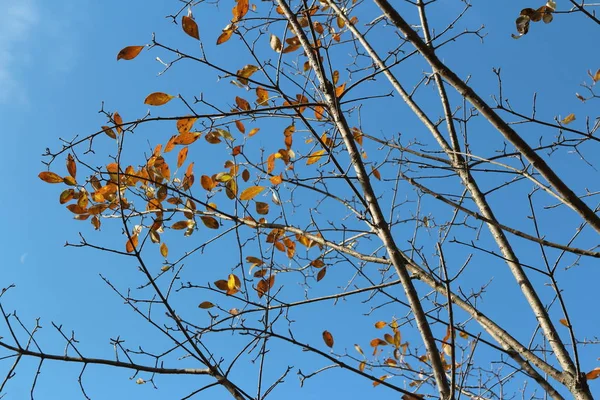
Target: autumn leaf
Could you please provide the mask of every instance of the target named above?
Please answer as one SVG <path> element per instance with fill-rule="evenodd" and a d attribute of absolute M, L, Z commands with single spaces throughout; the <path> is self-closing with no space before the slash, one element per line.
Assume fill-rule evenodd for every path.
<path fill-rule="evenodd" d="M 563 325 L 567 327 L 569 327 L 568 321 L 565 319 L 560 319 L 559 322 Z"/>
<path fill-rule="evenodd" d="M 213 307 L 214 307 L 214 305 L 213 303 L 208 301 L 203 301 L 205 302 L 200 303 L 198 307 L 202 309 L 209 309 Z"/>
<path fill-rule="evenodd" d="M 251 109 L 250 105 L 248 101 L 240 97 L 236 96 L 235 101 L 237 106 L 242 110 L 247 111 Z"/>
<path fill-rule="evenodd" d="M 600 368 L 596 368 L 586 374 L 586 378 L 589 380 L 593 380 L 598 378 L 599 376 L 600 378 Z"/>
<path fill-rule="evenodd" d="M 184 147 L 178 152 L 177 167 L 179 168 L 182 166 L 185 161 L 187 157 L 188 151 L 188 147 Z"/>
<path fill-rule="evenodd" d="M 334 344 L 334 340 L 332 334 L 326 330 L 322 332 L 322 334 L 324 342 L 328 347 L 332 348 Z"/>
<path fill-rule="evenodd" d="M 196 22 L 194 21 L 192 17 L 183 15 L 182 20 L 182 27 L 185 33 L 194 38 L 198 40 L 200 39 L 199 34 L 198 26 Z"/>
<path fill-rule="evenodd" d="M 172 99 L 175 97 L 162 92 L 155 92 L 149 95 L 148 95 L 144 101 L 144 105 L 145 104 L 153 106 L 159 106 L 163 105 L 167 103 Z"/>
<path fill-rule="evenodd" d="M 217 220 L 215 218 L 208 216 L 202 216 L 201 219 L 204 225 L 209 228 L 212 229 L 217 229 L 219 228 L 219 224 Z"/>
<path fill-rule="evenodd" d="M 256 91 L 257 98 L 256 103 L 259 105 L 263 106 L 268 104 L 268 91 L 263 88 L 257 86 Z"/>
<path fill-rule="evenodd" d="M 252 199 L 255 197 L 265 189 L 265 187 L 261 186 L 253 186 L 244 190 L 240 195 L 239 199 L 243 201 Z"/>
<path fill-rule="evenodd" d="M 280 52 L 282 51 L 282 44 L 279 38 L 275 35 L 271 34 L 270 37 L 270 46 L 274 51 L 279 53 Z"/>
<path fill-rule="evenodd" d="M 322 156 L 325 152 L 326 151 L 322 149 L 315 152 L 308 156 L 307 159 L 306 165 L 311 165 L 318 162 Z"/>
<path fill-rule="evenodd" d="M 189 132 L 193 125 L 197 119 L 196 117 L 186 117 L 188 118 L 184 118 L 177 120 L 177 124 L 176 124 L 178 132 L 181 134 L 188 132 Z M 166 153 L 166 148 L 165 151 Z"/>
<path fill-rule="evenodd" d="M 76 173 L 77 167 L 76 169 L 76 164 L 72 155 L 70 154 L 68 154 L 67 159 L 67 169 L 70 175 L 74 178 L 76 178 Z"/>
<path fill-rule="evenodd" d="M 384 328 L 387 324 L 387 323 L 383 321 L 379 321 L 375 323 L 375 327 L 376 329 L 380 329 Z"/>
<path fill-rule="evenodd" d="M 572 113 L 568 115 L 560 121 L 562 124 L 566 125 L 572 122 L 576 119 L 575 114 Z"/>
<path fill-rule="evenodd" d="M 229 27 L 228 25 L 228 28 L 224 29 L 221 34 L 218 38 L 216 44 L 219 45 L 228 41 L 231 37 L 234 31 L 233 27 Z"/>
<path fill-rule="evenodd" d="M 321 269 L 320 269 L 317 275 L 316 280 L 318 282 L 322 280 L 325 276 L 327 271 L 327 268 L 323 268 Z"/>
<path fill-rule="evenodd" d="M 63 183 L 63 178 L 57 174 L 52 172 L 46 171 L 45 172 L 41 172 L 38 176 L 39 178 L 45 182 L 54 184 L 57 183 Z"/>
<path fill-rule="evenodd" d="M 117 56 L 117 61 L 121 59 L 127 60 L 131 60 L 135 58 L 141 52 L 144 47 L 145 46 L 128 46 L 119 51 L 118 55 Z"/>
<path fill-rule="evenodd" d="M 127 240 L 126 245 L 126 249 L 127 253 L 131 253 L 134 251 L 138 244 L 138 235 L 136 234 L 134 234 Z"/>
<path fill-rule="evenodd" d="M 259 214 L 263 215 L 267 215 L 269 212 L 269 205 L 268 203 L 260 202 L 256 202 L 255 207 L 256 205 L 256 212 Z"/>

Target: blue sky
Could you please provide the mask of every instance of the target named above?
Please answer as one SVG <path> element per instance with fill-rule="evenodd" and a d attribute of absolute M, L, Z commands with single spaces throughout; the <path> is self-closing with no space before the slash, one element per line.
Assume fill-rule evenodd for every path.
<path fill-rule="evenodd" d="M 110 338 L 123 337 L 131 347 L 151 348 L 162 337 L 131 312 L 98 275 L 103 275 L 121 289 L 136 285 L 140 278 L 135 265 L 125 258 L 86 249 L 64 248 L 65 242 L 77 243 L 79 230 L 88 238 L 119 247 L 125 242 L 117 225 L 105 224 L 101 233 L 91 231 L 89 223 L 76 221 L 58 202 L 59 186 L 45 185 L 36 176 L 44 168 L 41 155 L 46 147 L 59 148 L 60 140 L 91 133 L 107 122 L 97 112 L 105 100 L 107 110 L 118 110 L 127 120 L 142 117 L 148 109 L 142 101 L 149 92 L 160 91 L 190 95 L 203 92 L 217 102 L 234 93 L 234 88 L 217 85 L 215 76 L 189 64 L 178 65 L 158 78 L 161 66 L 154 58 L 162 53 L 143 52 L 134 62 L 115 61 L 116 54 L 123 46 L 148 44 L 152 32 L 185 51 L 197 51 L 194 43 L 163 17 L 177 10 L 179 2 L 60 0 L 0 0 L 0 95 L 0 114 L 4 143 L 4 187 L 0 202 L 4 228 L 0 242 L 3 258 L 0 286 L 17 285 L 1 298 L 6 311 L 15 310 L 29 328 L 42 316 L 39 343 L 46 352 L 62 354 L 64 345 L 50 322 L 62 325 L 66 333 L 75 330 L 82 352 L 89 357 L 112 357 Z M 582 104 L 574 95 L 589 70 L 600 68 L 599 57 L 582 38 L 594 38 L 596 28 L 579 16 L 561 15 L 550 25 L 533 24 L 529 35 L 517 41 L 510 38 L 522 2 L 501 5 L 476 2 L 460 26 L 477 27 L 485 23 L 487 35 L 483 46 L 473 37 L 440 50 L 440 56 L 462 76 L 472 74 L 471 83 L 486 100 L 497 91 L 491 67 L 502 67 L 506 95 L 517 109 L 528 110 L 534 90 L 538 93 L 539 118 L 549 119 L 577 111 L 576 128 L 584 129 L 583 115 L 597 116 L 597 103 Z M 368 307 L 362 304 L 357 316 L 357 301 L 342 301 L 335 307 L 308 306 L 302 309 L 296 329 L 300 338 L 324 349 L 319 337 L 324 328 L 335 334 L 337 353 L 353 353 L 352 343 L 359 343 L 368 352 L 368 341 L 376 334 L 371 325 L 379 319 L 388 320 L 405 312 L 377 311 L 365 317 Z M 316 399 L 332 397 L 373 395 L 373 389 L 393 396 L 382 387 L 374 389 L 366 378 L 340 383 L 345 375 L 335 369 L 309 380 L 302 390 L 297 389 L 297 368 L 308 374 L 313 358 L 272 341 L 270 379 L 280 375 L 282 365 L 296 365 L 288 380 L 286 397 Z M 134 383 L 131 372 L 90 365 L 84 377 L 86 390 L 91 398 L 179 398 L 210 381 L 191 377 L 159 377 L 156 383 L 160 390 Z M 513 330 L 516 336 L 526 343 L 532 322 L 514 314 L 524 305 L 519 296 L 506 296 L 506 285 L 513 284 L 503 265 L 483 257 L 479 262 L 486 274 L 471 269 L 465 284 L 482 284 L 494 278 L 482 306 Z M 578 267 L 559 274 L 580 338 L 597 336 L 598 320 L 592 308 L 598 279 L 597 262 L 584 258 Z M 81 367 L 45 362 L 36 389 L 36 399 L 81 399 L 77 378 Z M 579 193 L 597 182 L 598 172 L 578 161 L 578 155 L 565 152 L 552 155 L 551 162 Z M 400 130 L 407 139 L 425 132 L 407 112 L 382 114 L 376 101 L 369 110 L 378 117 L 366 123 L 374 133 Z M 192 260 L 198 265 L 197 279 L 211 282 L 229 273 L 216 267 L 236 257 L 219 246 Z M 228 3 L 221 14 L 208 6 L 195 10 L 201 33 L 212 44 L 229 18 Z M 36 360 L 25 360 L 5 389 L 9 398 L 28 398 L 37 365 Z M 491 196 L 490 201 L 498 206 L 505 224 L 529 230 L 526 206 Z M 543 227 L 548 237 L 565 242 L 578 222 L 570 212 L 560 210 Z M 136 133 L 137 150 L 167 142 L 160 124 Z M 209 54 L 229 65 L 243 65 L 247 60 L 235 52 L 235 42 L 221 49 L 208 47 Z M 488 140 L 498 142 L 498 135 L 484 122 L 473 123 L 472 144 L 483 148 Z M 348 274 L 328 276 L 330 286 L 315 287 L 313 295 L 324 295 L 347 282 Z M 192 318 L 206 318 L 195 306 L 204 299 L 184 292 L 180 308 L 191 306 Z M 254 363 L 236 371 L 234 378 L 252 390 Z M 582 353 L 585 370 L 597 367 L 598 349 L 589 346 Z M 233 354 L 224 335 L 206 341 L 220 354 Z M 450 2 L 447 11 L 431 15 L 431 25 L 451 20 L 457 2 Z M 533 245 L 524 245 L 521 255 L 524 262 L 539 263 L 539 255 Z M 409 80 L 427 69 L 419 60 L 405 64 Z M 216 151 L 194 155 L 209 165 L 221 163 Z M 597 236 L 589 232 L 581 240 L 581 248 L 597 244 Z M 549 132 L 534 127 L 523 135 L 531 140 Z M 303 295 L 293 278 L 283 278 L 294 295 Z M 447 256 L 458 263 L 470 250 L 459 249 Z M 210 398 L 230 398 L 222 389 L 212 389 Z M 114 151 L 109 141 L 97 145 L 102 154 Z M 181 113 L 181 108 L 169 105 L 163 115 Z M 429 88 L 420 100 L 437 101 Z M 426 198 L 427 209 L 438 212 L 437 203 Z M 592 160 L 596 149 L 591 145 L 585 150 Z M 376 189 L 391 193 L 383 182 Z M 3 360 L 2 372 L 12 361 Z M 268 137 L 260 137 L 261 145 L 269 142 Z M 139 160 L 141 153 L 128 153 Z M 160 264 L 156 254 L 149 259 Z M 173 251 L 184 249 L 173 244 Z M 552 294 L 544 291 L 546 301 Z M 316 365 L 328 365 L 319 359 Z"/>

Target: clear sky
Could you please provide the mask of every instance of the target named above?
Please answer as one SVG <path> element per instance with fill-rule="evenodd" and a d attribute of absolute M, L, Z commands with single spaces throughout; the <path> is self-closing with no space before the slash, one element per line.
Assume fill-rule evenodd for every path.
<path fill-rule="evenodd" d="M 4 226 L 0 242 L 2 257 L 0 286 L 17 285 L 1 298 L 6 312 L 15 310 L 25 325 L 32 329 L 38 316 L 43 329 L 36 337 L 45 352 L 62 354 L 65 346 L 51 322 L 61 325 L 68 336 L 74 330 L 83 353 L 90 357 L 112 357 L 111 338 L 123 337 L 126 346 L 150 348 L 161 337 L 128 309 L 100 277 L 100 273 L 123 290 L 139 281 L 139 274 L 129 259 L 87 249 L 64 248 L 65 242 L 79 243 L 78 232 L 109 245 L 122 246 L 124 240 L 117 225 L 106 225 L 100 233 L 92 231 L 89 222 L 78 222 L 58 203 L 59 187 L 42 183 L 36 176 L 44 167 L 41 155 L 47 147 L 58 149 L 61 140 L 91 133 L 107 122 L 98 112 L 104 100 L 108 110 L 118 110 L 127 120 L 142 117 L 147 109 L 142 100 L 149 92 L 208 94 L 216 101 L 220 100 L 214 75 L 207 76 L 190 65 L 178 67 L 157 78 L 162 66 L 155 60 L 156 54 L 144 51 L 136 61 L 116 62 L 116 53 L 125 46 L 150 43 L 152 31 L 166 41 L 186 49 L 193 49 L 179 29 L 164 18 L 181 6 L 177 1 L 0 0 L 0 121 L 2 130 L 4 178 L 0 207 Z M 479 45 L 473 37 L 449 46 L 439 53 L 462 77 L 472 74 L 471 83 L 486 100 L 497 91 L 492 67 L 501 67 L 512 105 L 527 111 L 534 91 L 538 93 L 540 118 L 564 117 L 575 110 L 583 115 L 597 115 L 598 103 L 582 104 L 575 96 L 588 71 L 600 68 L 600 59 L 592 44 L 598 29 L 580 16 L 557 15 L 552 25 L 533 24 L 530 34 L 516 41 L 509 36 L 514 32 L 514 20 L 522 7 L 543 5 L 537 3 L 476 1 L 461 24 L 472 27 L 485 26 L 485 42 Z M 368 353 L 368 341 L 376 334 L 371 325 L 379 319 L 390 320 L 394 314 L 376 312 L 367 316 L 355 313 L 354 302 L 344 302 L 329 310 L 313 305 L 302 309 L 303 323 L 297 327 L 301 339 L 327 350 L 321 343 L 321 331 L 328 328 L 341 343 L 337 353 L 353 352 L 352 344 L 360 342 Z M 87 393 L 94 399 L 116 398 L 177 399 L 201 386 L 194 377 L 158 377 L 156 383 L 160 390 L 154 390 L 150 384 L 136 385 L 130 371 L 90 366 L 83 379 Z M 308 381 L 303 389 L 298 389 L 296 371 L 316 359 L 293 360 L 280 343 L 272 343 L 273 365 L 296 365 L 288 377 L 287 391 L 273 394 L 274 398 L 357 398 L 379 392 L 396 396 L 382 387 L 373 389 L 366 378 L 340 383 L 344 373 L 333 370 Z M 580 265 L 559 276 L 581 339 L 599 334 L 595 291 L 600 274 L 597 261 L 582 258 Z M 526 342 L 529 329 L 520 330 L 520 324 L 532 327 L 513 315 L 522 304 L 521 298 L 508 296 L 502 287 L 513 283 L 500 266 L 497 271 L 470 282 L 483 282 L 496 277 L 483 304 L 487 311 L 494 314 Z M 36 399 L 82 399 L 77 380 L 81 367 L 48 362 L 43 365 L 36 389 Z M 579 193 L 598 179 L 598 172 L 578 161 L 577 154 L 554 154 L 550 161 Z M 7 399 L 28 398 L 38 360 L 25 360 L 6 387 Z M 229 17 L 229 2 L 224 17 L 207 5 L 195 13 L 202 35 L 207 34 L 211 44 Z M 228 272 L 215 271 L 228 250 L 220 246 L 195 261 L 207 269 L 196 279 L 211 283 Z M 521 218 L 528 210 L 506 198 L 494 198 L 508 225 L 532 228 Z M 578 223 L 568 221 L 576 215 L 566 211 L 557 220 L 544 226 L 548 235 L 565 241 Z M 372 129 L 396 130 L 397 115 L 379 113 Z M 598 366 L 599 349 L 587 346 L 581 354 L 586 371 Z M 252 389 L 254 364 L 246 364 L 234 377 Z M 454 1 L 445 13 L 432 14 L 431 24 L 448 20 L 459 8 Z M 485 142 L 485 135 L 498 135 L 480 121 L 481 137 L 472 136 L 475 144 Z M 201 300 L 191 294 L 185 295 L 195 317 L 206 316 L 195 308 Z M 227 334 L 210 344 L 228 354 Z M 523 258 L 526 262 L 539 263 L 538 254 L 526 247 Z M 167 140 L 155 140 L 160 131 L 144 131 L 151 146 Z M 218 399 L 230 398 L 222 389 L 213 389 L 207 397 Z M 212 51 L 217 58 L 236 58 L 224 48 Z M 597 237 L 588 232 L 581 247 L 597 244 Z M 523 135 L 533 139 L 545 133 L 537 128 Z M 0 369 L 9 370 L 12 360 L 2 360 Z M 402 129 L 408 138 L 413 127 L 403 124 Z M 573 125 L 583 130 L 584 120 L 579 118 Z M 213 154 L 203 153 L 200 162 L 210 160 Z M 274 378 L 283 371 L 273 369 L 269 376 Z M 587 155 L 597 160 L 597 144 L 595 150 Z M 106 151 L 108 145 L 100 143 L 100 149 Z M 9 336 L 3 326 L 0 335 Z M 457 261 L 466 252 L 456 253 Z M 568 6 L 558 2 L 559 10 Z M 316 365 L 328 365 L 319 359 Z"/>

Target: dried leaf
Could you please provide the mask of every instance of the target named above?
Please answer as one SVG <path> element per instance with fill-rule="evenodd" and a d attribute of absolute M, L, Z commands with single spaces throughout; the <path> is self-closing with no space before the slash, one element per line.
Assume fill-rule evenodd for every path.
<path fill-rule="evenodd" d="M 320 269 L 317 275 L 317 279 L 316 277 L 317 282 L 321 281 L 325 276 L 326 274 L 327 268 L 324 268 Z"/>
<path fill-rule="evenodd" d="M 334 344 L 334 339 L 331 333 L 326 330 L 322 332 L 322 334 L 324 342 L 328 347 L 332 348 Z"/>
<path fill-rule="evenodd" d="M 160 252 L 162 256 L 166 258 L 168 255 L 168 246 L 164 243 L 162 243 L 160 247 Z"/>
<path fill-rule="evenodd" d="M 147 104 L 153 106 L 160 106 L 165 104 L 169 102 L 170 100 L 174 98 L 174 96 L 161 92 L 155 92 L 149 95 L 148 95 L 144 101 L 144 104 Z"/>
<path fill-rule="evenodd" d="M 177 129 L 180 134 L 186 133 L 190 131 L 193 125 L 197 119 L 196 117 L 186 117 L 188 118 L 184 118 L 177 120 Z M 164 152 L 167 152 L 166 148 L 165 148 Z"/>
<path fill-rule="evenodd" d="M 560 322 L 563 325 L 567 327 L 569 327 L 568 321 L 565 319 L 560 319 L 559 323 Z"/>
<path fill-rule="evenodd" d="M 67 159 L 67 169 L 72 178 L 76 178 L 76 173 L 77 167 L 76 169 L 76 164 L 72 155 L 70 154 L 68 154 Z"/>
<path fill-rule="evenodd" d="M 387 327 L 387 323 L 383 321 L 379 321 L 375 323 L 375 328 L 377 329 L 381 329 L 385 327 L 386 325 Z"/>
<path fill-rule="evenodd" d="M 118 55 L 117 56 L 117 61 L 121 59 L 127 60 L 131 60 L 135 58 L 141 52 L 144 47 L 145 46 L 128 46 L 119 51 Z"/>
<path fill-rule="evenodd" d="M 181 23 L 184 31 L 184 32 L 190 36 L 198 40 L 200 39 L 199 34 L 198 26 L 196 22 L 194 21 L 192 17 L 183 15 Z"/>
<path fill-rule="evenodd" d="M 216 44 L 219 45 L 228 41 L 231 37 L 234 31 L 234 29 L 232 28 L 227 28 L 229 29 L 224 29 L 221 34 L 218 38 Z"/>
<path fill-rule="evenodd" d="M 323 149 L 315 152 L 308 156 L 307 159 L 306 165 L 311 165 L 318 162 L 325 152 L 325 150 Z"/>
<path fill-rule="evenodd" d="M 561 120 L 561 123 L 565 125 L 569 124 L 570 123 L 576 119 L 575 114 L 571 113 Z"/>
<path fill-rule="evenodd" d="M 253 186 L 244 190 L 240 195 L 239 199 L 243 201 L 246 200 L 250 200 L 257 196 L 260 193 L 266 188 L 262 186 Z"/>
<path fill-rule="evenodd" d="M 188 152 L 188 147 L 184 147 L 179 151 L 177 161 L 177 167 L 180 168 L 186 160 Z"/>
<path fill-rule="evenodd" d="M 357 344 L 355 344 L 354 347 L 358 353 L 359 353 L 363 356 L 365 356 L 363 351 L 361 347 Z"/>
<path fill-rule="evenodd" d="M 257 97 L 256 103 L 263 106 L 268 104 L 268 91 L 261 87 L 257 87 L 256 89 L 256 93 Z"/>
<path fill-rule="evenodd" d="M 200 303 L 198 307 L 202 309 L 209 309 L 213 307 L 214 307 L 214 305 L 213 303 L 208 301 L 203 301 L 205 302 Z"/>
<path fill-rule="evenodd" d="M 63 183 L 63 178 L 57 174 L 52 172 L 46 171 L 39 173 L 38 177 L 45 182 L 54 184 L 57 183 Z"/>
<path fill-rule="evenodd" d="M 208 216 L 202 216 L 201 219 L 205 226 L 211 229 L 217 229 L 219 228 L 219 224 L 217 220 L 215 218 Z"/>
<path fill-rule="evenodd" d="M 279 53 L 280 52 L 282 51 L 282 44 L 279 38 L 275 35 L 271 34 L 270 37 L 270 46 L 274 51 Z"/>
<path fill-rule="evenodd" d="M 237 106 L 242 110 L 247 111 L 251 109 L 250 105 L 248 101 L 240 97 L 237 97 L 236 95 L 235 101 Z"/>
<path fill-rule="evenodd" d="M 586 374 L 586 378 L 589 380 L 593 380 L 598 378 L 599 376 L 600 378 L 600 368 L 596 368 Z"/>

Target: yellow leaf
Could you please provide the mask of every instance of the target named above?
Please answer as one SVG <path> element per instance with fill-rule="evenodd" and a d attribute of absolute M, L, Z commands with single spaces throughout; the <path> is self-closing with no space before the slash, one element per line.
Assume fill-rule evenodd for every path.
<path fill-rule="evenodd" d="M 46 171 L 45 172 L 41 172 L 38 176 L 39 178 L 45 182 L 54 184 L 57 183 L 63 183 L 63 178 L 61 177 L 57 174 L 52 172 Z"/>
<path fill-rule="evenodd" d="M 322 335 L 325 343 L 328 347 L 332 348 L 334 344 L 334 340 L 332 335 L 331 333 L 327 331 L 323 331 Z"/>
<path fill-rule="evenodd" d="M 135 58 L 142 50 L 145 46 L 129 46 L 124 48 L 118 53 L 117 57 L 117 61 L 121 59 L 127 60 L 131 60 Z"/>
<path fill-rule="evenodd" d="M 333 73 L 332 78 L 334 86 L 335 85 L 337 85 L 339 78 L 339 72 L 340 71 L 336 70 Z"/>
<path fill-rule="evenodd" d="M 71 177 L 75 178 L 76 176 L 76 164 L 72 155 L 70 154 L 68 154 L 67 159 L 67 169 Z"/>
<path fill-rule="evenodd" d="M 240 195 L 239 199 L 243 201 L 246 200 L 250 200 L 257 196 L 260 193 L 266 188 L 262 186 L 253 186 L 244 190 Z"/>
<path fill-rule="evenodd" d="M 185 33 L 194 38 L 198 40 L 200 39 L 199 36 L 199 32 L 197 24 L 191 17 L 183 15 L 182 20 L 182 27 Z"/>
<path fill-rule="evenodd" d="M 270 37 L 270 45 L 272 49 L 276 52 L 281 52 L 282 48 L 282 44 L 279 38 L 275 35 L 271 34 Z"/>
<path fill-rule="evenodd" d="M 563 119 L 561 121 L 562 124 L 566 125 L 570 123 L 576 119 L 575 115 L 572 113 L 568 115 Z"/>
<path fill-rule="evenodd" d="M 245 16 L 249 9 L 249 1 L 247 0 L 238 0 L 236 5 L 232 10 L 233 17 L 233 21 L 236 22 L 240 20 Z"/>
<path fill-rule="evenodd" d="M 169 102 L 174 96 L 161 92 L 155 92 L 149 95 L 148 95 L 144 101 L 144 103 L 153 106 L 160 106 L 165 104 Z"/>
<path fill-rule="evenodd" d="M 308 158 L 306 164 L 307 165 L 311 165 L 318 162 L 319 160 L 325 152 L 325 150 L 323 149 L 318 151 L 317 151 L 308 156 Z"/>
<path fill-rule="evenodd" d="M 595 73 L 592 78 L 595 81 L 593 82 L 597 82 L 600 81 L 600 69 L 598 69 Z"/>
<path fill-rule="evenodd" d="M 379 378 L 379 381 L 375 381 L 373 383 L 373 387 L 374 387 L 378 386 L 381 382 L 380 381 L 384 381 L 392 376 L 388 375 L 384 375 Z"/>
<path fill-rule="evenodd" d="M 364 361 L 362 361 L 359 365 L 359 370 L 362 372 L 364 372 L 364 370 L 366 366 L 366 362 Z"/>
<path fill-rule="evenodd" d="M 160 247 L 160 252 L 162 256 L 166 258 L 168 255 L 168 246 L 164 243 L 162 243 Z"/>
<path fill-rule="evenodd" d="M 241 69 L 237 71 L 238 79 L 238 81 L 244 85 L 248 84 L 248 78 L 256 72 L 259 68 L 256 66 L 249 64 L 247 65 L 246 65 Z"/>
<path fill-rule="evenodd" d="M 384 328 L 387 324 L 387 323 L 383 321 L 379 321 L 375 323 L 375 327 L 376 329 L 380 329 Z"/>
<path fill-rule="evenodd" d="M 251 137 L 255 135 L 260 129 L 261 128 L 254 128 L 248 133 L 248 137 Z"/>

